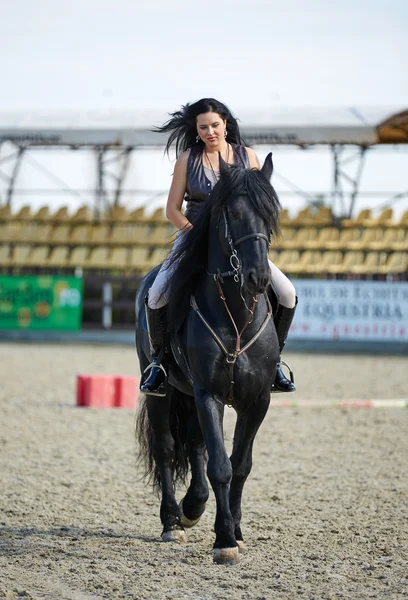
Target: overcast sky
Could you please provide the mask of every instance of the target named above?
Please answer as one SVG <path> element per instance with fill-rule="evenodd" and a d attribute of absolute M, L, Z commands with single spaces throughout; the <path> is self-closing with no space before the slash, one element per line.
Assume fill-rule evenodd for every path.
<path fill-rule="evenodd" d="M 56 0 L 3 0 L 0 21 L 0 110 L 160 109 L 167 112 L 177 109 L 180 105 L 204 96 L 213 96 L 228 104 L 238 117 L 240 108 L 321 106 L 325 107 L 377 105 L 408 108 L 408 0 L 220 0 L 216 2 L 200 2 L 193 0 Z M 318 182 L 302 182 L 302 166 L 286 167 L 282 161 L 280 171 L 296 181 L 297 171 L 300 177 L 299 184 L 317 188 Z M 330 169 L 323 183 L 329 183 Z"/>
<path fill-rule="evenodd" d="M 323 106 L 408 104 L 408 1 L 404 0 L 222 0 L 216 2 L 201 2 L 193 0 L 35 0 L 3 1 L 0 23 L 0 67 L 1 81 L 0 108 L 58 109 L 63 108 L 162 108 L 171 110 L 188 101 L 204 96 L 214 96 L 231 105 L 233 109 L 247 107 L 319 105 Z"/>

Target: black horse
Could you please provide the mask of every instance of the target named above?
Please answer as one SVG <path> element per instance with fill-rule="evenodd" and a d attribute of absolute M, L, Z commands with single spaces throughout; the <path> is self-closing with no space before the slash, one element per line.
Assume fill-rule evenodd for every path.
<path fill-rule="evenodd" d="M 147 396 L 140 405 L 137 421 L 139 456 L 145 463 L 146 472 L 162 495 L 160 515 L 163 526 L 162 540 L 186 541 L 185 529 L 196 524 L 204 512 L 209 493 L 205 468 L 216 498 L 215 540 L 213 554 L 215 563 L 236 564 L 244 547 L 241 529 L 241 500 L 244 484 L 251 470 L 253 441 L 268 409 L 279 353 L 276 331 L 271 316 L 273 311 L 267 290 L 270 283 L 268 252 L 271 236 L 278 232 L 279 199 L 270 183 L 273 167 L 270 153 L 260 171 L 226 165 L 220 156 L 220 178 L 194 227 L 185 234 L 173 259 L 175 270 L 171 278 L 168 312 L 169 338 L 173 357 L 168 359 L 169 383 L 166 397 Z M 136 343 L 142 372 L 150 363 L 148 338 L 144 318 L 144 300 L 158 270 L 156 266 L 141 282 L 136 301 Z M 232 455 L 228 457 L 223 440 L 223 418 L 225 405 L 233 406 L 237 414 Z M 175 484 L 186 480 L 190 466 L 191 480 L 186 494 L 178 505 L 175 495 Z"/>

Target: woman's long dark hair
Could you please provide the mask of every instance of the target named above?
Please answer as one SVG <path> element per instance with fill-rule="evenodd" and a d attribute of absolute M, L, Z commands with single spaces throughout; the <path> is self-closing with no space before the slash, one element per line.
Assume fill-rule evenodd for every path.
<path fill-rule="evenodd" d="M 213 112 L 219 114 L 226 123 L 227 136 L 225 141 L 238 145 L 245 145 L 244 141 L 241 136 L 238 124 L 236 120 L 227 106 L 213 98 L 204 98 L 192 104 L 187 103 L 184 107 L 183 105 L 180 110 L 170 114 L 171 118 L 160 127 L 156 127 L 153 131 L 161 133 L 170 133 L 165 149 L 165 152 L 169 153 L 171 145 L 175 142 L 176 155 L 177 157 L 186 150 L 198 144 L 203 145 L 202 140 L 196 141 L 197 134 L 196 119 L 198 115 Z"/>

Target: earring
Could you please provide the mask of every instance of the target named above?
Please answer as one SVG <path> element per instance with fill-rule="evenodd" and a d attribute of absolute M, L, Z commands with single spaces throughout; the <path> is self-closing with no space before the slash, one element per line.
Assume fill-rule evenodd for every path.
<path fill-rule="evenodd" d="M 228 134 L 227 130 L 225 128 L 224 133 L 224 138 L 226 138 Z"/>
<path fill-rule="evenodd" d="M 198 134 L 196 137 L 196 142 L 197 144 L 200 140 L 200 136 Z"/>

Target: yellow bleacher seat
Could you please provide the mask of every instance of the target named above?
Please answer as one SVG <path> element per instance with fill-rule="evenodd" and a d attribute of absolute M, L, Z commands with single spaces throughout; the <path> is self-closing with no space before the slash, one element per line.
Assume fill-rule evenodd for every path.
<path fill-rule="evenodd" d="M 393 224 L 393 212 L 392 208 L 386 208 L 381 211 L 380 215 L 376 218 L 366 219 L 362 223 L 364 227 L 387 227 Z"/>
<path fill-rule="evenodd" d="M 278 254 L 278 252 L 276 250 L 270 249 L 268 255 L 268 257 L 271 262 L 275 262 L 277 258 Z"/>
<path fill-rule="evenodd" d="M 396 234 L 396 236 L 395 240 L 391 244 L 391 249 L 395 251 L 408 251 L 408 229 L 399 228 L 394 230 Z"/>
<path fill-rule="evenodd" d="M 32 250 L 27 258 L 24 266 L 33 268 L 38 267 L 42 268 L 47 266 L 47 260 L 49 252 L 49 246 L 35 246 Z"/>
<path fill-rule="evenodd" d="M 293 226 L 302 227 L 310 225 L 310 221 L 313 219 L 313 215 L 312 208 L 309 206 L 305 208 L 300 210 L 296 216 L 291 220 L 291 225 Z"/>
<path fill-rule="evenodd" d="M 92 220 L 92 215 L 91 211 L 88 206 L 83 206 L 79 208 L 78 209 L 75 214 L 71 217 L 71 221 L 73 224 L 78 223 L 86 223 Z"/>
<path fill-rule="evenodd" d="M 304 244 L 307 242 L 314 241 L 317 237 L 317 229 L 312 227 L 301 227 L 296 233 L 292 239 L 286 239 L 282 240 L 281 247 L 285 249 L 301 249 L 305 248 Z"/>
<path fill-rule="evenodd" d="M 387 262 L 379 267 L 378 270 L 379 273 L 387 275 L 400 274 L 406 273 L 408 269 L 408 252 L 393 252 L 388 258 Z"/>
<path fill-rule="evenodd" d="M 383 229 L 377 227 L 375 228 L 367 228 L 363 230 L 360 239 L 356 240 L 353 240 L 348 243 L 348 249 L 353 250 L 368 250 L 371 242 L 381 241 L 383 237 Z"/>
<path fill-rule="evenodd" d="M 142 206 L 130 212 L 128 217 L 129 221 L 140 223 L 138 222 L 143 222 L 146 220 L 145 209 L 145 208 L 146 207 Z"/>
<path fill-rule="evenodd" d="M 340 234 L 338 240 L 335 239 L 331 240 L 326 240 L 325 245 L 326 250 L 347 250 L 350 242 L 356 241 L 360 239 L 361 235 L 361 230 L 358 228 L 348 228 L 340 231 Z"/>
<path fill-rule="evenodd" d="M 297 263 L 300 259 L 300 254 L 298 250 L 282 250 L 277 256 L 274 263 L 277 267 L 285 272 L 286 264 L 293 264 Z"/>
<path fill-rule="evenodd" d="M 69 254 L 70 250 L 69 246 L 57 246 L 52 250 L 50 255 L 47 260 L 47 267 L 56 267 L 60 268 L 69 266 L 68 261 Z"/>
<path fill-rule="evenodd" d="M 317 236 L 313 239 L 303 241 L 303 247 L 307 249 L 322 249 L 326 248 L 326 242 L 338 241 L 340 236 L 340 232 L 337 228 L 333 227 L 324 227 L 318 231 Z"/>
<path fill-rule="evenodd" d="M 341 251 L 330 251 L 330 250 L 322 253 L 320 261 L 307 267 L 306 272 L 312 274 L 321 274 L 329 272 L 329 266 L 333 266 L 342 264 L 343 259 L 343 255 Z"/>
<path fill-rule="evenodd" d="M 291 221 L 288 209 L 282 209 L 279 215 L 279 223 L 281 227 L 288 226 L 291 224 Z"/>
<path fill-rule="evenodd" d="M 19 238 L 18 234 L 21 228 L 21 222 L 9 221 L 11 222 L 5 222 L 0 225 L 0 242 L 9 242 Z"/>
<path fill-rule="evenodd" d="M 70 237 L 70 231 L 71 229 L 69 225 L 60 225 L 55 226 L 50 235 L 49 240 L 49 244 L 68 244 Z"/>
<path fill-rule="evenodd" d="M 289 227 L 282 227 L 280 231 L 280 235 L 272 238 L 271 245 L 272 248 L 277 248 L 284 247 L 285 242 L 293 239 L 297 231 L 295 228 Z"/>
<path fill-rule="evenodd" d="M 14 250 L 10 262 L 11 266 L 20 267 L 25 265 L 32 250 L 32 246 L 25 244 L 14 246 Z"/>
<path fill-rule="evenodd" d="M 32 220 L 35 221 L 48 221 L 51 217 L 50 211 L 48 206 L 43 206 L 32 216 Z"/>
<path fill-rule="evenodd" d="M 39 243 L 43 243 L 48 241 L 52 230 L 51 224 L 38 222 L 27 222 L 22 224 L 21 228 L 19 230 L 16 234 L 15 240 L 21 242 Z"/>
<path fill-rule="evenodd" d="M 335 264 L 328 267 L 328 272 L 334 274 L 347 274 L 351 272 L 351 267 L 353 266 L 362 264 L 364 259 L 364 253 L 361 251 L 347 251 L 344 255 L 343 260 L 341 264 Z"/>
<path fill-rule="evenodd" d="M 31 207 L 26 205 L 27 206 L 23 206 L 14 216 L 13 219 L 17 221 L 25 220 L 29 220 L 32 218 Z"/>
<path fill-rule="evenodd" d="M 83 266 L 84 269 L 107 269 L 108 262 L 110 250 L 107 246 L 100 246 L 91 250 L 87 260 Z"/>
<path fill-rule="evenodd" d="M 110 229 L 108 225 L 104 224 L 99 224 L 101 225 L 96 225 L 90 226 L 88 240 L 89 244 L 107 244 L 109 239 L 110 233 Z"/>
<path fill-rule="evenodd" d="M 0 267 L 4 267 L 9 266 L 11 261 L 10 252 L 10 246 L 9 244 L 5 244 L 0 246 Z"/>
<path fill-rule="evenodd" d="M 67 266 L 74 268 L 77 267 L 83 267 L 87 261 L 89 253 L 89 247 L 85 246 L 77 246 L 72 250 L 71 254 L 68 259 Z"/>
<path fill-rule="evenodd" d="M 48 242 L 52 231 L 52 225 L 50 224 L 39 224 L 37 228 L 33 232 L 32 242 L 37 243 L 44 243 Z"/>
<path fill-rule="evenodd" d="M 175 237 L 176 229 L 172 224 L 166 223 L 168 224 L 160 224 L 155 226 L 148 237 L 145 238 L 144 242 L 148 245 L 157 246 L 161 245 L 166 246 L 174 243 Z"/>
<path fill-rule="evenodd" d="M 61 206 L 52 217 L 52 221 L 56 223 L 62 223 L 66 222 L 70 220 L 70 217 L 67 206 Z"/>
<path fill-rule="evenodd" d="M 0 207 L 0 222 L 3 221 L 7 221 L 11 219 L 12 217 L 12 213 L 11 209 L 9 205 L 5 205 L 5 206 Z"/>
<path fill-rule="evenodd" d="M 354 274 L 366 275 L 373 274 L 378 274 L 379 266 L 385 264 L 387 256 L 385 252 L 372 251 L 367 253 L 363 263 L 359 265 L 354 265 L 350 267 L 350 272 Z"/>
<path fill-rule="evenodd" d="M 367 245 L 368 249 L 372 251 L 377 250 L 377 251 L 386 250 L 390 250 L 393 243 L 397 243 L 404 240 L 405 236 L 405 230 L 402 228 L 393 228 L 389 227 L 383 231 L 382 239 L 377 239 L 370 241 Z"/>
<path fill-rule="evenodd" d="M 314 225 L 319 227 L 330 226 L 333 222 L 333 216 L 331 208 L 323 206 L 318 208 L 316 213 L 313 218 L 313 221 L 309 224 Z"/>
<path fill-rule="evenodd" d="M 161 264 L 166 258 L 168 254 L 169 250 L 170 249 L 163 248 L 157 247 L 159 248 L 155 248 L 152 254 L 148 259 L 145 266 L 146 270 L 148 270 L 159 264 Z"/>
<path fill-rule="evenodd" d="M 364 209 L 359 212 L 359 213 L 356 218 L 346 219 L 342 219 L 341 223 L 343 228 L 344 227 L 362 227 L 364 226 L 364 222 L 366 222 L 371 219 L 371 209 Z"/>
<path fill-rule="evenodd" d="M 132 270 L 145 271 L 145 266 L 148 262 L 149 248 L 145 247 L 134 247 L 130 249 L 129 266 Z"/>
<path fill-rule="evenodd" d="M 321 263 L 321 254 L 319 251 L 311 250 L 305 250 L 300 256 L 299 260 L 296 260 L 292 263 L 286 264 L 284 268 L 286 273 L 295 274 L 304 274 L 310 272 L 308 269 L 317 264 Z"/>
<path fill-rule="evenodd" d="M 126 207 L 117 205 L 118 206 L 112 206 L 112 207 L 108 215 L 107 220 L 111 222 L 122 221 L 127 221 L 129 217 L 129 215 L 126 209 Z"/>
<path fill-rule="evenodd" d="M 129 249 L 128 247 L 116 247 L 111 250 L 111 252 L 108 257 L 107 268 L 111 269 L 122 270 L 126 269 L 128 267 Z"/>
<path fill-rule="evenodd" d="M 168 222 L 163 208 L 161 207 L 155 210 L 151 215 L 146 216 L 145 220 L 150 223 L 166 223 Z"/>
<path fill-rule="evenodd" d="M 69 241 L 73 244 L 85 244 L 89 242 L 89 238 L 90 226 L 88 225 L 75 225 L 72 229 Z"/>
<path fill-rule="evenodd" d="M 112 232 L 109 240 L 110 244 L 127 245 L 132 245 L 140 243 L 140 240 L 145 238 L 144 233 L 144 226 L 136 223 L 129 224 L 115 224 L 112 230 Z"/>
<path fill-rule="evenodd" d="M 399 220 L 396 224 L 397 228 L 398 227 L 408 228 L 408 210 L 406 210 L 401 216 Z"/>

